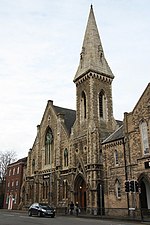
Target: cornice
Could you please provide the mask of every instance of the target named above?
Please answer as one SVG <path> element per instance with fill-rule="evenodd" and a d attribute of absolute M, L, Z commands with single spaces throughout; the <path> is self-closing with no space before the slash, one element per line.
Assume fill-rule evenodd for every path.
<path fill-rule="evenodd" d="M 76 80 L 76 86 L 77 86 L 82 83 L 86 80 L 90 78 L 95 78 L 101 80 L 102 82 L 106 82 L 110 84 L 111 84 L 113 79 L 111 78 L 109 77 L 111 76 L 102 73 L 100 74 L 96 72 L 87 72 L 89 73 L 82 74 L 82 76 Z"/>

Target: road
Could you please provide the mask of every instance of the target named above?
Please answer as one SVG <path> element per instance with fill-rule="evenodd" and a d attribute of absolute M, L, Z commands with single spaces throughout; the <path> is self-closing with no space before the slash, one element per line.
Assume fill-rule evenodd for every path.
<path fill-rule="evenodd" d="M 122 221 L 118 221 L 112 220 L 114 221 L 97 219 L 88 218 L 84 218 L 67 216 L 57 216 L 54 218 L 48 218 L 30 217 L 27 214 L 27 213 L 8 211 L 6 211 L 0 210 L 0 225 L 48 225 L 52 224 L 53 225 L 129 225 L 133 224 L 137 225 L 141 225 L 140 221 L 139 224 L 137 221 L 137 223 Z"/>

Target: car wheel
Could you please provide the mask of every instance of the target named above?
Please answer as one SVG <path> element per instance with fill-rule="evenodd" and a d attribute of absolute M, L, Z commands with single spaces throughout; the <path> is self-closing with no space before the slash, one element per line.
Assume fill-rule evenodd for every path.
<path fill-rule="evenodd" d="M 28 215 L 31 216 L 32 216 L 32 212 L 30 211 L 28 211 Z"/>
<path fill-rule="evenodd" d="M 38 217 L 41 217 L 41 212 L 39 210 L 38 214 Z"/>

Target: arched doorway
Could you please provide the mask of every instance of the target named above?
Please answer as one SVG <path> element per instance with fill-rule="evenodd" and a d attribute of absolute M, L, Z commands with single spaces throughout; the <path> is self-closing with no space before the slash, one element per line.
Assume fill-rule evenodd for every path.
<path fill-rule="evenodd" d="M 77 202 L 79 203 L 79 207 L 83 210 L 86 210 L 86 185 L 85 181 L 81 175 L 78 175 L 75 180 L 75 184 L 74 188 L 75 192 L 74 199 L 75 197 L 75 203 Z"/>
<path fill-rule="evenodd" d="M 143 209 L 150 209 L 150 182 L 144 177 L 142 177 L 139 182 L 140 192 L 140 207 Z"/>

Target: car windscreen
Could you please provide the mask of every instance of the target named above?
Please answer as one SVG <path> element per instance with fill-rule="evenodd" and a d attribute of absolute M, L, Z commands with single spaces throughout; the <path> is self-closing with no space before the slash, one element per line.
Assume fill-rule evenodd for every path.
<path fill-rule="evenodd" d="M 46 210 L 49 210 L 53 208 L 47 205 L 40 205 L 40 207 Z"/>

